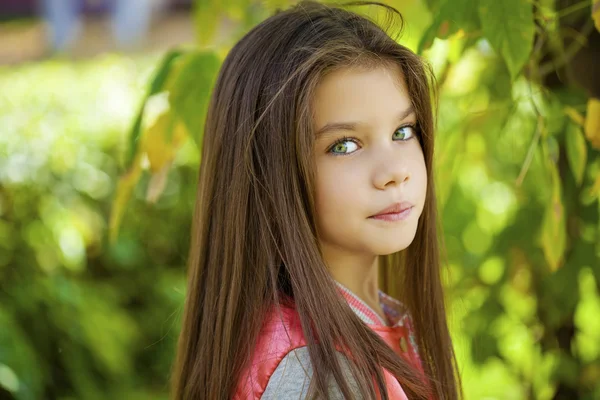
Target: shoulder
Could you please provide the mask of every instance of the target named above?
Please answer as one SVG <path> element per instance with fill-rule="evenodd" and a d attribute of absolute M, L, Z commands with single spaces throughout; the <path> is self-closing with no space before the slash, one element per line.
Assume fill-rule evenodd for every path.
<path fill-rule="evenodd" d="M 294 307 L 289 305 L 278 308 L 272 306 L 265 319 L 250 362 L 242 374 L 236 390 L 235 399 L 260 399 L 305 398 L 312 378 L 313 370 L 308 349 L 302 330 L 299 317 Z M 352 385 L 349 362 L 341 352 L 336 353 L 348 381 Z M 333 378 L 330 385 L 328 399 L 344 399 Z"/>
<path fill-rule="evenodd" d="M 293 304 L 287 304 L 279 307 L 272 306 L 266 314 L 260 333 L 247 366 L 242 372 L 236 391 L 235 399 L 256 399 L 262 396 L 273 373 L 288 354 L 295 349 L 304 347 L 306 344 L 298 315 Z"/>
<path fill-rule="evenodd" d="M 313 370 L 309 354 L 308 347 L 304 346 L 290 351 L 281 361 L 271 376 L 260 400 L 295 399 L 306 399 L 313 374 Z M 344 379 L 348 383 L 353 398 L 361 398 L 357 383 L 351 372 L 349 359 L 342 353 L 338 351 L 335 354 L 339 361 Z M 389 400 L 409 400 L 396 378 L 384 368 L 383 372 Z M 345 399 L 341 390 L 334 378 L 330 376 L 328 380 L 327 399 L 340 400 Z M 377 398 L 381 398 L 378 391 Z"/>
<path fill-rule="evenodd" d="M 313 373 L 313 370 L 309 354 L 308 347 L 304 346 L 290 351 L 281 361 L 271 376 L 264 392 L 261 398 L 264 400 L 270 400 L 288 398 L 304 399 L 307 395 Z M 346 379 L 353 388 L 357 387 L 354 383 L 350 371 L 348 358 L 339 352 L 335 352 L 339 360 Z M 344 399 L 341 391 L 333 378 L 329 381 L 328 395 L 327 399 Z"/>

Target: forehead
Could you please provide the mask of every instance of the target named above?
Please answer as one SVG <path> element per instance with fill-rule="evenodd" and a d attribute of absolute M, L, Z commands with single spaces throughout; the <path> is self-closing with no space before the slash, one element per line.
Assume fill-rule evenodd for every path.
<path fill-rule="evenodd" d="M 390 65 L 371 68 L 344 68 L 336 70 L 326 75 L 317 86 L 315 92 L 313 100 L 313 112 L 316 128 L 320 127 L 327 123 L 347 120 L 358 121 L 374 126 L 378 124 L 393 120 L 397 117 L 399 110 L 404 110 L 411 106 L 411 101 L 406 86 L 403 74 L 397 65 Z"/>

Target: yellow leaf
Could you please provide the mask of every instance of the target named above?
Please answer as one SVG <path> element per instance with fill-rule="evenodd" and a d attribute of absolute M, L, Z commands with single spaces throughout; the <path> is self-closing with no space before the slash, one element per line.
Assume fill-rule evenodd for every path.
<path fill-rule="evenodd" d="M 152 173 L 157 173 L 162 170 L 164 166 L 171 163 L 175 156 L 176 152 L 186 138 L 187 132 L 183 123 L 170 112 L 165 112 L 157 118 L 153 125 L 149 127 L 143 136 L 141 149 L 147 154 L 150 165 L 150 169 Z"/>
<path fill-rule="evenodd" d="M 593 203 L 593 202 L 597 200 L 600 202 L 600 170 L 596 177 L 592 179 L 591 185 L 582 191 L 580 199 L 581 203 L 585 205 L 589 205 Z"/>
<path fill-rule="evenodd" d="M 587 147 L 586 142 L 580 127 L 574 124 L 568 124 L 566 132 L 566 143 L 567 157 L 570 168 L 576 181 L 577 185 L 581 185 L 583 180 L 587 161 Z"/>
<path fill-rule="evenodd" d="M 595 199 L 600 197 L 600 174 L 599 172 L 593 183 L 588 189 L 585 193 L 586 198 L 589 200 L 588 202 L 594 201 Z"/>
<path fill-rule="evenodd" d="M 165 188 L 168 172 L 178 150 L 183 143 L 187 135 L 187 131 L 181 119 L 177 118 L 172 112 L 168 111 L 159 116 L 151 127 L 150 126 L 143 136 L 143 142 L 140 147 L 147 155 L 152 175 L 149 184 L 146 195 L 146 200 L 152 203 L 156 202 Z"/>
<path fill-rule="evenodd" d="M 597 30 L 600 31 L 600 0 L 596 0 L 592 2 L 592 8 L 591 13 Z"/>
<path fill-rule="evenodd" d="M 599 173 L 590 190 L 591 194 L 594 196 L 600 196 L 600 173 Z"/>
<path fill-rule="evenodd" d="M 584 117 L 577 110 L 572 107 L 568 106 L 565 106 L 564 109 L 565 114 L 574 122 L 579 125 L 582 126 L 584 125 L 585 121 Z"/>
<path fill-rule="evenodd" d="M 556 166 L 551 164 L 552 183 L 553 187 L 551 200 L 546 208 L 544 218 L 542 225 L 541 240 L 542 249 L 546 260 L 552 271 L 556 270 L 563 264 L 563 260 L 566 243 L 566 228 L 564 207 L 562 203 L 561 186 L 560 178 Z"/>
<path fill-rule="evenodd" d="M 141 164 L 141 157 L 142 153 L 138 153 L 134 159 L 129 170 L 123 175 L 119 179 L 117 186 L 115 195 L 111 209 L 111 213 L 109 221 L 109 239 L 111 243 L 114 243 L 117 238 L 120 225 L 127 204 L 134 188 L 138 181 L 142 171 Z"/>
<path fill-rule="evenodd" d="M 589 140 L 593 147 L 600 150 L 600 100 L 595 98 L 590 98 L 587 105 L 587 109 L 585 123 L 585 137 Z"/>
<path fill-rule="evenodd" d="M 159 116 L 151 127 L 142 133 L 140 145 L 129 170 L 119 178 L 113 202 L 109 224 L 109 238 L 112 244 L 117 239 L 119 227 L 132 192 L 140 177 L 142 170 L 141 160 L 145 153 L 148 158 L 152 175 L 147 195 L 148 201 L 156 201 L 164 188 L 167 173 L 177 151 L 187 136 L 187 132 L 182 122 L 174 117 L 172 113 L 168 111 Z"/>

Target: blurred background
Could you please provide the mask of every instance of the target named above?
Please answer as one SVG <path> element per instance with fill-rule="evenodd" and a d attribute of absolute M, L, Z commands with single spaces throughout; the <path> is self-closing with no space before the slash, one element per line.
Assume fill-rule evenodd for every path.
<path fill-rule="evenodd" d="M 174 354 L 185 289 L 185 269 L 203 126 L 208 98 L 219 66 L 232 45 L 251 28 L 279 8 L 295 4 L 295 0 L 0 0 L 0 399 L 167 399 L 169 370 Z M 403 13 L 406 25 L 400 42 L 424 56 L 435 70 L 440 97 L 436 165 L 437 182 L 449 271 L 446 277 L 451 325 L 467 399 L 600 399 L 600 2 L 587 0 L 383 0 Z M 376 18 L 386 17 L 374 7 L 355 9 Z"/>

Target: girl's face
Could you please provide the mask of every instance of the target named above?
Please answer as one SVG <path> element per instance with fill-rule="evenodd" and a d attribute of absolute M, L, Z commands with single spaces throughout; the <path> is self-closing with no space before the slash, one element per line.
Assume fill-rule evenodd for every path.
<path fill-rule="evenodd" d="M 367 69 L 344 68 L 326 75 L 317 87 L 314 98 L 316 183 L 316 200 L 317 226 L 321 246 L 328 252 L 367 255 L 387 255 L 407 248 L 414 238 L 419 218 L 424 206 L 427 184 L 426 166 L 415 126 L 416 119 L 400 68 L 396 66 Z"/>

